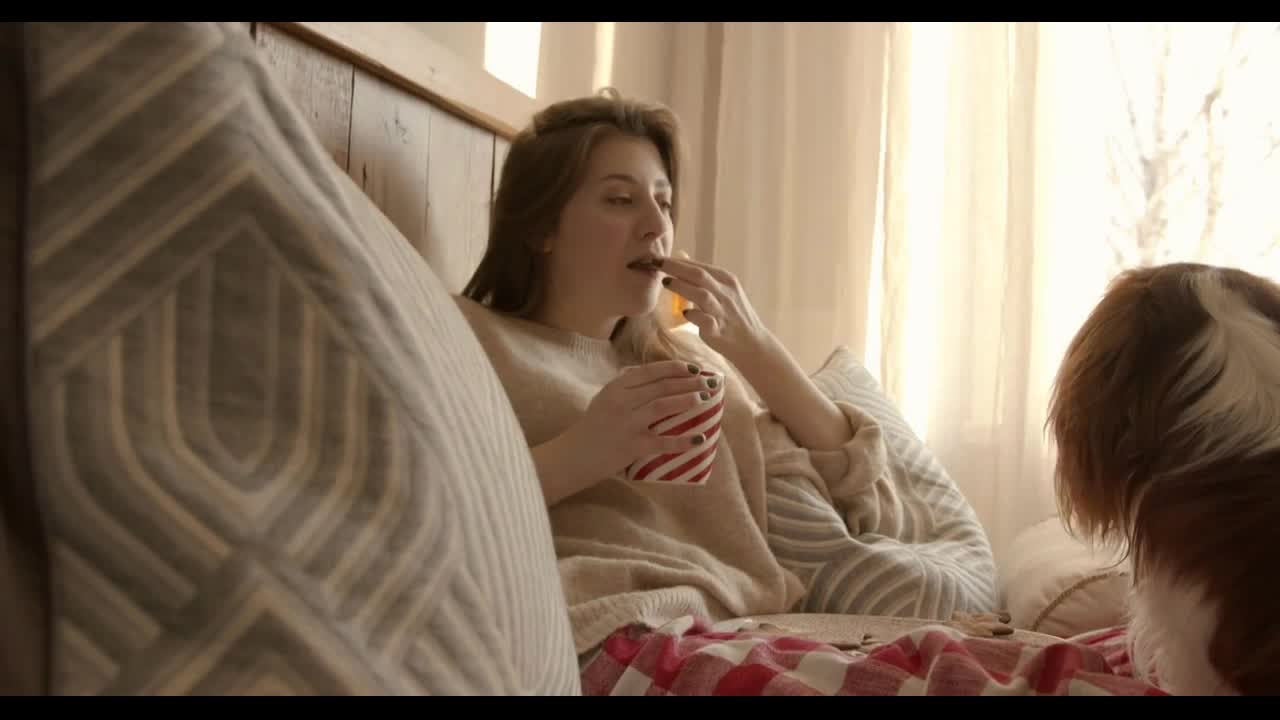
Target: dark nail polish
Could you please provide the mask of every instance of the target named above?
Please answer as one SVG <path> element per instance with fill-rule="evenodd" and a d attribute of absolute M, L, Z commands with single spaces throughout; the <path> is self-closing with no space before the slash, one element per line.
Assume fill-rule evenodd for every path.
<path fill-rule="evenodd" d="M 653 265 L 656 267 L 661 268 L 665 259 L 659 257 L 653 260 Z"/>
<path fill-rule="evenodd" d="M 710 399 L 710 395 L 707 391 L 702 391 L 699 396 L 702 401 L 706 401 Z"/>
<path fill-rule="evenodd" d="M 701 433 L 692 437 L 691 441 L 693 445 L 700 445 L 705 442 L 705 438 Z"/>
<path fill-rule="evenodd" d="M 686 317 L 688 316 L 689 309 L 687 307 L 686 309 L 682 310 L 682 315 Z"/>
<path fill-rule="evenodd" d="M 662 285 L 664 286 L 668 286 L 672 283 L 672 278 L 669 276 L 662 278 Z"/>
<path fill-rule="evenodd" d="M 697 365 L 691 364 L 687 364 L 687 368 L 691 374 L 699 374 L 700 370 Z"/>
<path fill-rule="evenodd" d="M 715 389 L 718 385 L 718 380 L 715 378 L 708 378 L 706 381 L 708 388 Z"/>

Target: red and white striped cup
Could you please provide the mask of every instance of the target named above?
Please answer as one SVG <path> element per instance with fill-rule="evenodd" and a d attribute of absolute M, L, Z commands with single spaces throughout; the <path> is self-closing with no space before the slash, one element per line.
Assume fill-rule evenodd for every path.
<path fill-rule="evenodd" d="M 702 376 L 716 379 L 716 388 L 707 391 L 711 394 L 711 398 L 684 412 L 663 418 L 650 426 L 662 435 L 688 437 L 700 434 L 704 436 L 704 442 L 677 453 L 654 455 L 638 460 L 626 469 L 626 477 L 629 481 L 684 486 L 697 486 L 705 484 L 710 475 L 716 457 L 721 431 L 721 422 L 724 410 L 724 375 L 704 370 Z"/>

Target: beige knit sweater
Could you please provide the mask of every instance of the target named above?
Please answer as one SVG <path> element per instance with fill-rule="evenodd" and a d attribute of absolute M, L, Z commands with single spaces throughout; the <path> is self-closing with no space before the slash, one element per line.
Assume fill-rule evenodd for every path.
<path fill-rule="evenodd" d="M 857 467 L 866 440 L 857 436 L 844 451 L 812 453 L 799 448 L 777 421 L 755 403 L 731 368 L 715 368 L 726 373 L 726 397 L 720 446 L 712 473 L 704 485 L 675 487 L 627 482 L 618 474 L 549 508 L 555 548 L 578 653 L 592 649 L 614 631 L 631 623 L 661 624 L 684 615 L 699 615 L 713 620 L 790 611 L 805 591 L 799 579 L 777 562 L 766 541 L 766 478 L 769 471 L 807 476 L 829 496 L 828 484 L 847 484 L 866 469 Z M 558 436 L 581 417 L 593 397 L 629 363 L 610 342 L 500 314 L 461 296 L 456 300 L 489 356 L 509 396 L 531 448 Z M 850 419 L 866 417 L 842 406 Z"/>

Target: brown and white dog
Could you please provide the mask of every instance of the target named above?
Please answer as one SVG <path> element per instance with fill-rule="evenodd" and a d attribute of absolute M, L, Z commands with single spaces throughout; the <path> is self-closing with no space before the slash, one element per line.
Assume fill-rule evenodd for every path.
<path fill-rule="evenodd" d="M 1280 285 L 1243 271 L 1196 264 L 1171 264 L 1129 271 L 1117 278 L 1070 343 L 1053 390 L 1047 425 L 1058 448 L 1056 490 L 1063 517 L 1077 534 L 1124 550 L 1133 572 L 1129 631 L 1134 669 L 1174 694 L 1280 694 Z"/>

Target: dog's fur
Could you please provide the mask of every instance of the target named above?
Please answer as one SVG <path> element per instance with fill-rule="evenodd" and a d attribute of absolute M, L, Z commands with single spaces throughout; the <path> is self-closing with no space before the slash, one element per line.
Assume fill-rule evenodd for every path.
<path fill-rule="evenodd" d="M 1133 573 L 1131 647 L 1135 670 L 1176 694 L 1268 694 L 1280 691 L 1280 430 L 1280 285 L 1239 270 L 1184 263 L 1128 271 L 1117 278 L 1069 345 L 1055 384 L 1047 424 L 1058 451 L 1055 485 L 1062 515 L 1073 532 L 1123 551 Z"/>

